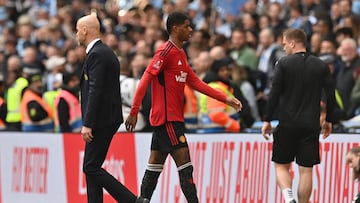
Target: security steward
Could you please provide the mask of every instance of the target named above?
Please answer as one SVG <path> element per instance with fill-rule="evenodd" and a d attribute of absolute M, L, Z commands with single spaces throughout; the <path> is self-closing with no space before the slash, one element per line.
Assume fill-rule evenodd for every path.
<path fill-rule="evenodd" d="M 20 107 L 22 127 L 22 131 L 27 132 L 54 132 L 54 123 L 52 119 L 53 112 L 51 107 L 43 100 L 42 95 L 43 87 L 42 76 L 39 74 L 29 75 L 28 79 L 29 85 L 25 91 L 22 99 Z"/>
<path fill-rule="evenodd" d="M 80 87 L 79 89 L 80 80 L 78 75 L 74 72 L 75 73 L 63 73 L 63 84 L 58 96 L 55 99 L 55 117 L 54 115 L 55 123 L 55 127 L 56 131 L 63 132 L 80 132 L 82 125 L 81 108 L 79 100 L 79 94 Z"/>

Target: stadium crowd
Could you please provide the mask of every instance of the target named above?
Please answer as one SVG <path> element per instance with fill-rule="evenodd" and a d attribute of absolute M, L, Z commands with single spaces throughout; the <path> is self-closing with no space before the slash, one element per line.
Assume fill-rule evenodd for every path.
<path fill-rule="evenodd" d="M 228 11 L 210 0 L 58 0 L 0 0 L 0 129 L 11 131 L 39 131 L 74 132 L 79 131 L 81 124 L 78 95 L 82 64 L 86 56 L 85 47 L 77 46 L 75 24 L 80 17 L 95 11 L 100 20 L 103 35 L 102 39 L 116 54 L 120 62 L 120 79 L 124 117 L 128 115 L 137 83 L 157 48 L 168 39 L 164 23 L 168 14 L 175 10 L 184 12 L 191 17 L 194 30 L 189 42 L 184 45 L 189 64 L 201 79 L 226 94 L 232 95 L 240 100 L 244 106 L 242 112 L 236 113 L 188 87 L 185 90 L 185 122 L 189 132 L 258 132 L 261 126 L 276 61 L 284 55 L 281 39 L 282 32 L 287 28 L 302 28 L 309 37 L 308 51 L 327 63 L 336 82 L 336 96 L 337 102 L 335 132 L 357 132 L 360 128 L 360 48 L 360 0 L 247 0 L 238 8 L 236 13 Z M 150 131 L 148 120 L 151 100 L 149 90 L 142 104 L 137 131 Z M 326 104 L 322 102 L 319 106 L 323 108 Z M 118 131 L 124 130 L 122 125 Z"/>

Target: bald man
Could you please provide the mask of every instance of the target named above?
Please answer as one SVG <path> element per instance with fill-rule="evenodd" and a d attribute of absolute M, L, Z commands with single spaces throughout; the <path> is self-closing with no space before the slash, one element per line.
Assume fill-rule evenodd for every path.
<path fill-rule="evenodd" d="M 88 203 L 103 203 L 103 187 L 107 190 L 111 196 L 120 203 L 144 203 L 149 201 L 145 199 L 138 198 L 121 183 L 101 167 L 104 161 L 113 136 L 123 121 L 121 105 L 120 87 L 119 80 L 119 61 L 113 51 L 100 40 L 100 24 L 96 15 L 92 14 L 79 19 L 76 26 L 77 33 L 76 34 L 79 45 L 86 47 L 86 52 L 87 56 L 83 66 L 81 78 L 81 106 L 83 125 L 81 131 L 82 139 L 86 142 L 83 166 L 83 170 L 86 176 Z"/>

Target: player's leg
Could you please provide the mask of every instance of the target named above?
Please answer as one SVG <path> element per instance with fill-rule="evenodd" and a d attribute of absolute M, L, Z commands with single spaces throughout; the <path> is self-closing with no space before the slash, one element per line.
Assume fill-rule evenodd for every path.
<path fill-rule="evenodd" d="M 198 202 L 197 192 L 195 184 L 193 180 L 193 167 L 190 158 L 189 149 L 186 145 L 186 147 L 182 147 L 174 150 L 171 154 L 177 166 L 180 182 L 181 188 L 188 202 L 189 203 L 198 203 L 199 201 Z"/>
<path fill-rule="evenodd" d="M 149 159 L 145 173 L 142 180 L 141 189 L 141 197 L 146 198 L 150 200 L 155 189 L 157 184 L 158 179 L 163 169 L 163 166 L 165 161 L 168 154 L 167 152 L 163 152 L 155 150 L 151 150 Z"/>
<path fill-rule="evenodd" d="M 189 203 L 198 203 L 197 193 L 194 181 L 193 180 L 193 167 L 191 162 L 189 150 L 187 141 L 185 135 L 185 127 L 183 122 L 171 122 L 166 124 L 166 128 L 172 145 L 172 149 L 170 153 L 176 164 L 179 176 L 181 188 L 188 202 Z"/>

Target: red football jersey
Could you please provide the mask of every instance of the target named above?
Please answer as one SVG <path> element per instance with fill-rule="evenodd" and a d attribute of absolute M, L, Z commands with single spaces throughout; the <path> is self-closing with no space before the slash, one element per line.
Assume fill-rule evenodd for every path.
<path fill-rule="evenodd" d="M 184 50 L 177 47 L 170 41 L 166 41 L 156 52 L 152 60 L 146 69 L 144 76 L 148 74 L 151 75 L 152 93 L 152 108 L 150 114 L 150 124 L 153 126 L 159 126 L 168 121 L 177 121 L 184 122 L 184 88 L 186 83 L 191 87 L 201 92 L 224 102 L 226 101 L 226 96 L 220 92 L 211 88 L 198 78 L 189 65 Z M 143 95 L 135 95 L 131 114 L 137 114 Z M 138 91 L 140 89 L 145 89 L 148 85 L 143 82 L 140 82 L 137 92 L 135 94 L 144 94 L 146 91 Z"/>

